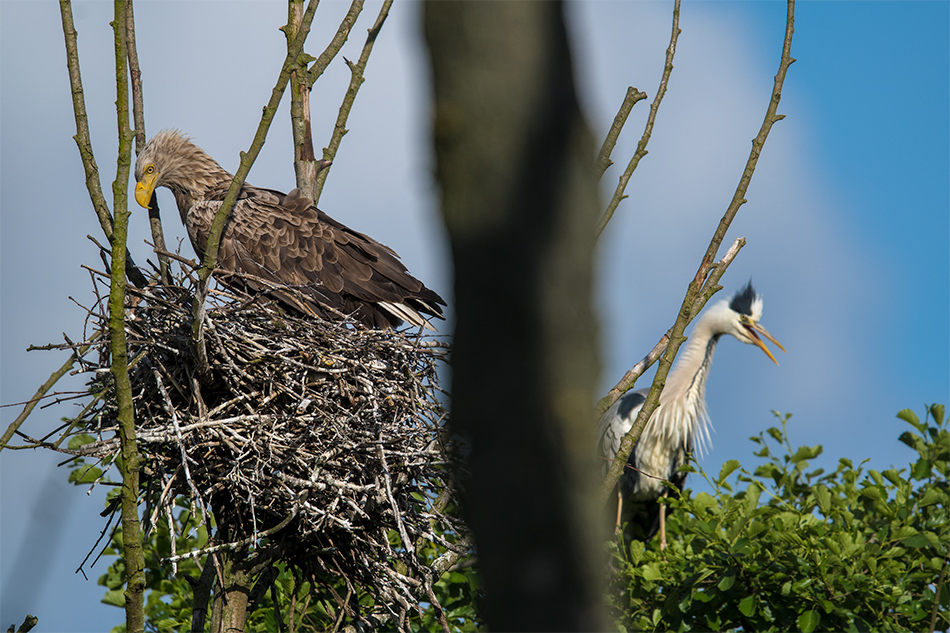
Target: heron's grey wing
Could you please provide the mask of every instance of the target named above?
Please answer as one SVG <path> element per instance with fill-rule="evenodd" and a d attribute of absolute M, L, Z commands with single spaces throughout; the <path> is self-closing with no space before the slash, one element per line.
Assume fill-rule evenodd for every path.
<path fill-rule="evenodd" d="M 636 417 L 646 398 L 648 390 L 637 390 L 627 392 L 610 407 L 603 415 L 598 424 L 597 431 L 598 443 L 597 447 L 598 455 L 605 459 L 605 465 L 603 471 L 605 475 L 618 451 L 623 437 L 631 429 Z"/>

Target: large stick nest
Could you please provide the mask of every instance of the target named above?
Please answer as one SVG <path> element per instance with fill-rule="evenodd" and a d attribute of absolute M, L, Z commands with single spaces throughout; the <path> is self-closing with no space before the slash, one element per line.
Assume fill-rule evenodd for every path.
<path fill-rule="evenodd" d="M 451 456 L 435 366 L 445 347 L 419 334 L 367 329 L 347 321 L 324 321 L 287 314 L 263 298 L 213 292 L 207 303 L 204 331 L 210 373 L 199 371 L 192 334 L 192 292 L 180 286 L 153 287 L 130 291 L 126 328 L 138 445 L 141 455 L 147 525 L 170 515 L 177 499 L 186 498 L 206 520 L 211 517 L 232 548 L 258 546 L 264 541 L 288 563 L 309 565 L 332 577 L 344 578 L 348 590 L 361 589 L 375 595 L 372 617 L 403 620 L 408 609 L 429 598 L 436 574 L 421 561 L 415 548 L 431 542 L 447 551 L 460 550 L 461 525 L 444 511 L 451 502 Z M 110 369 L 107 316 L 101 296 L 87 326 L 103 334 L 83 357 L 84 369 L 95 373 L 89 389 L 96 397 L 75 428 L 96 438 L 79 452 L 108 462 L 118 455 L 117 408 Z"/>

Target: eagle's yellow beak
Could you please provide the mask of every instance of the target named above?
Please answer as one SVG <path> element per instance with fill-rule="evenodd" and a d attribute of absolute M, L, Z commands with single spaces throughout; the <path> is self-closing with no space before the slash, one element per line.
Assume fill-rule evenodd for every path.
<path fill-rule="evenodd" d="M 138 204 L 144 208 L 148 209 L 155 187 L 157 179 L 157 173 L 153 166 L 149 165 L 144 174 L 141 180 L 137 182 L 135 189 L 135 198 Z"/>

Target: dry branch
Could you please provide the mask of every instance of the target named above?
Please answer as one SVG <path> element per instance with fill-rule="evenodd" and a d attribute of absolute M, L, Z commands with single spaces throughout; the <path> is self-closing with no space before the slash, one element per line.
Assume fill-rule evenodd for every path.
<path fill-rule="evenodd" d="M 653 101 L 644 130 L 636 150 L 624 172 L 620 177 L 614 194 L 597 226 L 597 236 L 601 234 L 622 200 L 627 197 L 624 192 L 631 177 L 638 165 L 641 158 L 647 154 L 647 146 L 650 139 L 660 105 L 666 92 L 670 76 L 672 72 L 676 46 L 680 31 L 679 26 L 680 0 L 675 0 L 673 12 L 672 31 L 669 45 L 667 49 L 664 71 L 656 94 Z M 630 107 L 646 95 L 630 88 L 620 112 L 618 118 L 622 115 L 627 102 L 632 100 Z M 603 170 L 609 165 L 601 163 L 599 158 L 597 166 L 603 165 Z"/>
<path fill-rule="evenodd" d="M 347 133 L 346 124 L 358 92 L 364 80 L 364 72 L 377 37 L 387 17 L 393 0 L 385 0 L 374 24 L 369 30 L 360 56 L 357 62 L 353 63 L 343 58 L 351 72 L 351 78 L 337 117 L 332 135 L 327 147 L 323 149 L 323 160 L 333 162 L 343 137 Z M 325 169 L 317 173 L 313 199 L 315 203 L 319 201 L 329 170 Z M 358 4 L 354 3 L 348 16 L 340 28 L 341 32 Z M 315 64 L 314 71 L 319 67 Z"/>
<path fill-rule="evenodd" d="M 753 139 L 751 152 L 730 204 L 720 221 L 696 273 L 690 284 L 676 320 L 670 332 L 667 347 L 661 358 L 653 384 L 633 426 L 623 439 L 614 461 L 600 489 L 599 504 L 605 506 L 646 423 L 659 404 L 659 398 L 678 348 L 685 339 L 684 332 L 687 325 L 699 312 L 705 304 L 721 287 L 718 282 L 727 267 L 744 244 L 744 238 L 738 238 L 719 263 L 713 261 L 734 218 L 743 204 L 760 155 L 773 125 L 785 117 L 777 112 L 787 71 L 795 59 L 791 57 L 791 45 L 794 32 L 795 0 L 787 0 L 786 28 L 779 68 L 775 77 L 767 111 L 757 136 Z M 610 396 L 598 403 L 598 411 L 602 414 L 616 399 L 613 389 Z"/>

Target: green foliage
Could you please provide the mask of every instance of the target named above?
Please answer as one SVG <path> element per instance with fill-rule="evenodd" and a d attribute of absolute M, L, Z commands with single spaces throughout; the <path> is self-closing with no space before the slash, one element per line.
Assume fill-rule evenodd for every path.
<path fill-rule="evenodd" d="M 910 428 L 898 438 L 918 454 L 906 469 L 877 471 L 841 458 L 832 473 L 808 465 L 823 452 L 821 446 L 792 448 L 788 435 L 789 416 L 778 416 L 780 424 L 753 438 L 760 463 L 751 473 L 735 460 L 725 463 L 715 478 L 689 465 L 684 467 L 708 480 L 713 490 L 666 500 L 673 511 L 667 523 L 669 546 L 661 553 L 658 542 L 611 544 L 618 572 L 608 597 L 620 630 L 865 631 L 950 630 L 950 522 L 949 513 L 950 434 L 942 405 L 929 406 L 922 422 L 910 409 L 897 415 Z M 330 630 L 348 620 L 339 613 L 335 596 L 347 596 L 347 586 L 325 573 L 303 574 L 280 564 L 272 589 L 265 593 L 248 619 L 247 631 L 288 630 L 291 618 L 297 631 Z M 177 575 L 164 560 L 173 554 L 167 519 L 158 522 L 146 542 L 147 581 L 146 620 L 148 631 L 189 631 L 194 593 L 184 576 L 199 577 L 201 567 L 191 559 L 179 562 Z M 464 564 L 444 574 L 433 587 L 452 631 L 476 631 L 482 627 L 477 610 L 481 587 L 473 567 Z M 175 516 L 176 552 L 193 551 L 207 544 L 207 532 L 184 505 Z M 119 557 L 98 581 L 107 589 L 103 603 L 124 606 L 125 565 Z M 410 630 L 441 631 L 437 610 L 425 602 L 405 623 Z M 417 543 L 419 557 L 428 566 L 447 550 L 438 544 Z M 76 483 L 89 483 L 97 469 L 78 462 L 69 478 Z M 372 607 L 372 597 L 358 590 L 349 603 Z M 115 533 L 108 554 L 120 555 L 121 532 Z M 392 532 L 392 547 L 401 548 L 399 535 Z M 447 542 L 455 541 L 455 534 L 440 534 Z"/>
<path fill-rule="evenodd" d="M 103 474 L 102 469 L 94 465 L 90 466 L 85 464 L 85 461 L 81 457 L 72 462 L 69 478 L 69 482 L 78 485 L 83 485 L 92 484 L 99 480 Z M 96 439 L 89 434 L 80 434 L 71 437 L 67 445 L 68 449 L 73 450 L 78 450 L 84 445 L 92 442 Z"/>
<path fill-rule="evenodd" d="M 618 572 L 609 596 L 621 630 L 864 631 L 917 631 L 950 629 L 950 580 L 947 575 L 950 522 L 948 515 L 950 439 L 942 405 L 930 406 L 923 422 L 909 409 L 897 416 L 912 427 L 899 438 L 919 454 L 908 469 L 867 470 L 841 458 L 835 471 L 809 470 L 808 462 L 822 453 L 821 446 L 792 448 L 787 431 L 788 416 L 778 416 L 782 424 L 751 440 L 760 447 L 755 455 L 764 461 L 751 473 L 731 460 L 712 481 L 700 470 L 716 491 L 668 499 L 673 512 L 667 523 L 669 546 L 661 552 L 657 541 L 612 544 Z M 737 472 L 734 484 L 726 479 Z"/>
<path fill-rule="evenodd" d="M 449 569 L 433 586 L 433 591 L 444 611 L 446 620 L 451 630 L 462 632 L 483 630 L 484 627 L 477 611 L 477 600 L 481 592 L 481 582 L 472 564 L 475 559 L 462 559 L 456 569 Z M 420 612 L 414 612 L 409 619 L 408 628 L 414 631 L 442 631 L 435 609 L 430 607 Z M 419 555 L 429 565 L 447 550 L 432 543 L 426 543 L 419 550 Z M 452 541 L 456 540 L 448 535 L 441 535 Z"/>

